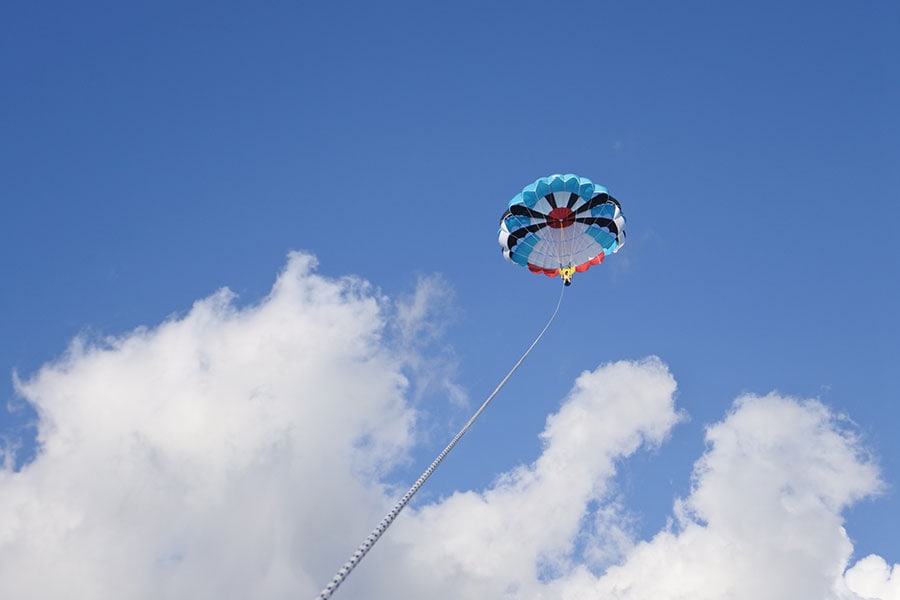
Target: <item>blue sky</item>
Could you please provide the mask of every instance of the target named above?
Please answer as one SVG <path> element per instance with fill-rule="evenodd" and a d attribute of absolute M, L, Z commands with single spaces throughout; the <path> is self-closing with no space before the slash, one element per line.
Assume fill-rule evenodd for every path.
<path fill-rule="evenodd" d="M 426 504 L 463 490 L 487 490 L 503 472 L 541 456 L 539 435 L 580 374 L 609 362 L 658 356 L 677 382 L 676 406 L 682 417 L 657 447 L 622 460 L 613 486 L 629 511 L 637 539 L 649 539 L 671 519 L 674 500 L 689 495 L 706 428 L 726 417 L 743 394 L 818 400 L 846 421 L 880 466 L 884 489 L 841 511 L 856 559 L 873 553 L 900 563 L 900 452 L 896 366 L 900 351 L 900 268 L 894 236 L 900 185 L 900 7 L 890 2 L 701 3 L 456 3 L 452 5 L 276 2 L 254 7 L 207 3 L 136 5 L 90 2 L 6 5 L 0 12 L 0 220 L 5 228 L 0 240 L 0 366 L 7 372 L 0 435 L 17 450 L 18 470 L 34 460 L 38 415 L 14 388 L 13 374 L 26 381 L 63 356 L 74 337 L 94 342 L 186 316 L 195 302 L 227 286 L 237 307 L 252 307 L 265 298 L 292 250 L 315 255 L 323 278 L 361 277 L 397 308 L 424 285 L 432 291 L 427 340 L 417 344 L 419 394 L 407 394 L 420 423 L 406 456 L 383 475 L 385 485 L 408 486 L 512 365 L 550 315 L 559 292 L 558 283 L 503 261 L 496 240 L 497 222 L 511 197 L 539 176 L 575 172 L 609 188 L 628 218 L 628 241 L 622 251 L 574 280 L 557 321 L 528 361 L 421 493 Z M 333 543 L 349 553 L 369 530 Z"/>

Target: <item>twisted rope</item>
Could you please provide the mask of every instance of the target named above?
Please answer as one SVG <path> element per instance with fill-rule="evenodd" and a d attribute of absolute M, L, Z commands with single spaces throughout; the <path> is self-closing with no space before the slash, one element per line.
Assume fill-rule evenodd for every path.
<path fill-rule="evenodd" d="M 474 423 L 523 362 L 549 328 L 560 308 L 565 288 L 562 286 L 558 302 L 552 314 L 544 327 L 525 352 L 464 426 L 453 438 L 398 502 L 394 506 L 338 571 L 329 583 L 317 596 L 315 600 L 328 600 L 334 592 L 341 584 L 387 529 L 413 496 L 427 480 L 458 442 Z"/>

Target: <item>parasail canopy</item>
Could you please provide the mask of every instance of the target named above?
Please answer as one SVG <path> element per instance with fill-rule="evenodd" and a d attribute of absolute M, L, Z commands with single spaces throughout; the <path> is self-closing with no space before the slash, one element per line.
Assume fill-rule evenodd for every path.
<path fill-rule="evenodd" d="M 625 219 L 618 201 L 610 195 L 606 187 L 595 184 L 588 179 L 571 174 L 541 177 L 526 187 L 509 202 L 508 208 L 501 220 L 498 240 L 503 249 L 503 256 L 514 263 L 527 267 L 533 272 L 553 276 L 561 275 L 567 286 L 575 272 L 584 272 L 592 265 L 600 264 L 607 254 L 616 253 L 625 241 Z"/>

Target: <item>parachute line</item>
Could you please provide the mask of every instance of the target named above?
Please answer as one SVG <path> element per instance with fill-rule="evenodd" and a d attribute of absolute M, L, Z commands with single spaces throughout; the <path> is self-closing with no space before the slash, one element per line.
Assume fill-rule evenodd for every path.
<path fill-rule="evenodd" d="M 316 596 L 316 600 L 327 600 L 341 584 L 387 529 L 413 496 L 434 472 L 440 464 L 470 428 L 512 376 L 547 331 L 559 311 L 566 287 L 561 285 L 561 290 L 557 304 L 546 324 L 528 348 L 497 386 L 463 427 L 420 476 L 412 486 L 394 506 L 351 556 L 349 560 L 340 568 L 327 586 Z"/>

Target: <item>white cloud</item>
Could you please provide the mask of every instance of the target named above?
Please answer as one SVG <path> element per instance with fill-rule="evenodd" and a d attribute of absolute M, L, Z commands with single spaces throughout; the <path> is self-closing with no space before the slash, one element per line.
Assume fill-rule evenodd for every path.
<path fill-rule="evenodd" d="M 444 330 L 457 316 L 451 285 L 440 275 L 435 274 L 427 276 L 420 276 L 413 292 L 396 300 L 391 330 L 396 333 L 397 351 L 401 353 L 412 378 L 411 394 L 417 402 L 430 390 L 448 397 L 453 405 L 460 407 L 467 405 L 468 399 L 464 389 L 453 381 L 457 364 L 455 355 L 451 348 L 441 343 Z"/>
<path fill-rule="evenodd" d="M 384 308 L 366 284 L 351 278 L 331 281 L 313 274 L 313 258 L 295 253 L 268 297 L 257 306 L 236 309 L 227 291 L 197 303 L 187 316 L 95 345 L 77 341 L 63 360 L 18 384 L 20 393 L 38 410 L 40 453 L 22 472 L 0 471 L 0 598 L 183 598 L 283 597 L 319 584 L 310 577 L 333 567 L 313 540 L 352 539 L 372 523 L 385 499 L 378 480 L 410 447 L 414 414 L 404 401 L 406 384 L 400 365 L 380 343 L 385 323 Z"/>
<path fill-rule="evenodd" d="M 292 598 L 313 597 L 397 498 L 385 482 L 392 468 L 406 459 L 422 429 L 408 375 L 451 384 L 453 368 L 437 367 L 423 357 L 440 338 L 436 323 L 447 282 L 423 277 L 412 296 L 391 303 L 356 278 L 328 279 L 315 274 L 313 257 L 293 253 L 269 296 L 255 306 L 237 307 L 227 290 L 197 303 L 187 315 L 101 343 L 75 342 L 66 357 L 16 385 L 38 412 L 41 449 L 34 461 L 16 473 L 8 462 L 0 472 L 0 598 Z M 883 558 L 871 555 L 846 570 L 853 547 L 843 529 L 842 510 L 881 489 L 877 469 L 844 421 L 819 403 L 774 395 L 741 397 L 723 420 L 708 429 L 708 449 L 696 463 L 692 493 L 674 503 L 672 525 L 645 542 L 632 537 L 629 511 L 616 491 L 616 466 L 642 448 L 662 445 L 678 421 L 674 379 L 660 359 L 608 364 L 582 374 L 541 435 L 543 448 L 539 459 L 500 475 L 487 490 L 465 490 L 405 512 L 337 593 L 335 597 L 483 598 L 750 599 L 899 599 L 898 579 Z"/>
<path fill-rule="evenodd" d="M 617 460 L 636 451 L 642 444 L 658 445 L 678 418 L 673 407 L 674 380 L 658 358 L 639 363 L 619 362 L 582 374 L 561 409 L 549 418 L 542 438 L 545 448 L 537 461 L 504 474 L 492 488 L 481 493 L 472 491 L 460 492 L 427 507 L 399 523 L 392 535 L 397 544 L 410 550 L 405 558 L 408 572 L 425 574 L 418 591 L 433 598 L 485 597 L 498 598 L 509 592 L 514 597 L 531 597 L 543 587 L 543 581 L 568 573 L 579 560 L 575 547 L 590 504 L 605 500 Z"/>
<path fill-rule="evenodd" d="M 743 599 L 852 598 L 841 577 L 853 548 L 842 526 L 841 511 L 853 502 L 880 489 L 877 468 L 860 449 L 858 440 L 842 426 L 843 422 L 820 403 L 771 395 L 763 397 L 747 396 L 739 399 L 726 419 L 707 430 L 708 450 L 695 466 L 695 486 L 689 497 L 676 503 L 676 526 L 637 546 L 624 564 L 613 568 L 597 582 L 596 590 L 601 596 L 619 598 L 718 598 Z"/>
<path fill-rule="evenodd" d="M 850 588 L 864 599 L 876 598 L 880 600 L 900 600 L 900 565 L 889 566 L 882 557 L 875 555 L 869 555 L 856 563 L 846 574 L 846 580 Z"/>
<path fill-rule="evenodd" d="M 674 382 L 658 359 L 637 363 L 616 363 L 582 376 L 559 412 L 548 419 L 544 452 L 534 464 L 510 472 L 483 493 L 462 492 L 423 509 L 394 533 L 414 554 L 405 572 L 427 574 L 416 594 L 433 598 L 614 598 L 619 600 L 694 599 L 847 600 L 865 598 L 895 600 L 890 571 L 882 561 L 871 557 L 853 567 L 843 578 L 853 548 L 843 528 L 842 511 L 854 502 L 881 489 L 877 468 L 843 420 L 818 402 L 797 400 L 776 395 L 740 397 L 727 417 L 707 430 L 708 450 L 696 463 L 692 494 L 674 504 L 673 525 L 644 543 L 628 539 L 628 519 L 609 492 L 617 461 L 646 444 L 659 444 L 677 419 L 672 402 Z M 597 547 L 601 566 L 610 545 L 624 554 L 621 563 L 600 573 L 591 559 Z"/>

